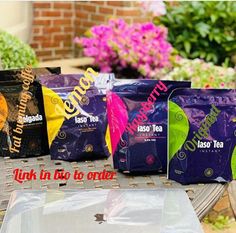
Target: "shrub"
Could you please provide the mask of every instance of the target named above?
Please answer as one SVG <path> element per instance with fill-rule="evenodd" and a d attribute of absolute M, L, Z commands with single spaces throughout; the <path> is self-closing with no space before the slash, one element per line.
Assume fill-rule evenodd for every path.
<path fill-rule="evenodd" d="M 170 59 L 172 47 L 167 41 L 167 29 L 162 26 L 157 27 L 152 23 L 146 23 L 129 25 L 119 18 L 118 20 L 110 20 L 108 25 L 103 25 L 95 26 L 91 28 L 89 37 L 75 38 L 75 43 L 76 43 L 83 47 L 84 55 L 92 57 L 95 59 L 94 65 L 99 67 L 102 72 L 107 72 L 124 73 L 127 71 L 131 71 L 133 75 L 129 78 L 136 76 L 136 77 L 143 76 L 147 78 L 152 78 L 162 74 L 164 68 L 168 68 L 171 66 Z"/>
<path fill-rule="evenodd" d="M 0 30 L 0 58 L 4 69 L 20 68 L 24 67 L 29 64 L 33 66 L 37 65 L 37 60 L 34 51 L 31 47 L 12 35 L 4 31 Z"/>
<path fill-rule="evenodd" d="M 167 12 L 165 16 L 158 17 L 154 18 L 154 24 L 164 24 L 168 29 L 168 39 L 177 50 L 182 57 L 194 59 L 195 58 L 201 58 L 207 61 L 210 61 L 220 65 L 224 62 L 226 64 L 233 65 L 236 54 L 236 2 L 230 1 L 226 2 L 218 1 L 202 1 L 182 2 L 180 1 L 174 5 L 168 2 L 166 5 Z"/>
<path fill-rule="evenodd" d="M 225 68 L 220 66 L 216 66 L 211 63 L 207 63 L 202 60 L 198 59 L 191 60 L 185 59 L 180 59 L 177 63 L 175 68 L 166 76 L 167 79 L 183 81 L 184 80 L 192 80 L 192 87 L 199 88 L 235 88 L 236 82 L 236 74 L 234 68 Z"/>

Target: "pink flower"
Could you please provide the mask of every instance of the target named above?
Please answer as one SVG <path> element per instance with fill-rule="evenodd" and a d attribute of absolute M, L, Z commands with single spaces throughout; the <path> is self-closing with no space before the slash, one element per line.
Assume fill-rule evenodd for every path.
<path fill-rule="evenodd" d="M 95 65 L 99 66 L 102 72 L 111 71 L 115 66 L 117 70 L 120 70 L 129 67 L 138 70 L 140 74 L 144 75 L 148 78 L 155 77 L 163 67 L 171 67 L 170 59 L 170 55 L 172 51 L 172 46 L 167 41 L 167 28 L 160 26 L 156 26 L 152 23 L 140 23 L 129 25 L 122 19 L 114 19 L 109 21 L 108 25 L 102 25 L 91 27 L 91 37 L 89 38 L 81 37 L 83 38 L 75 38 L 75 43 L 82 45 L 84 53 L 87 56 L 93 57 L 95 61 Z"/>
<path fill-rule="evenodd" d="M 80 38 L 79 37 L 75 37 L 73 41 L 74 43 L 79 44 L 80 42 Z"/>

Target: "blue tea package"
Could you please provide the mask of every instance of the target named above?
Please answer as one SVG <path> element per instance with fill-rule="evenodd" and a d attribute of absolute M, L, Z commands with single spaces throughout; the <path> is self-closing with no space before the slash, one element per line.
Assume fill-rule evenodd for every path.
<path fill-rule="evenodd" d="M 186 89 L 174 90 L 169 99 L 169 170 L 168 172 L 169 178 L 174 180 L 183 184 L 218 182 L 228 182 L 236 178 L 236 90 L 218 89 Z"/>
<path fill-rule="evenodd" d="M 85 76 L 81 74 L 77 75 L 55 75 L 39 77 L 43 86 L 43 93 L 45 110 L 47 121 L 48 135 L 51 158 L 68 161 L 74 161 L 91 160 L 108 157 L 110 155 L 109 148 L 110 142 L 109 131 L 107 127 L 106 92 L 107 84 L 110 79 L 114 75 L 110 74 L 100 74 L 96 77 L 91 74 Z"/>
<path fill-rule="evenodd" d="M 165 173 L 167 169 L 167 100 L 169 95 L 175 88 L 182 87 L 190 87 L 192 83 L 188 82 L 167 81 L 149 80 L 116 80 L 113 84 L 112 90 L 107 93 L 108 119 L 110 131 L 113 159 L 115 168 L 123 172 L 136 173 L 141 173 L 156 172 Z"/>

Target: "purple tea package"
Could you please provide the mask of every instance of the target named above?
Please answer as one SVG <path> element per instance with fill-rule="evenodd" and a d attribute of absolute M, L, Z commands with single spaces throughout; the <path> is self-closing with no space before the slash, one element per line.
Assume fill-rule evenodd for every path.
<path fill-rule="evenodd" d="M 236 89 L 178 89 L 173 91 L 169 99 L 169 170 L 168 172 L 169 178 L 184 184 L 196 183 L 223 182 L 228 182 L 236 178 Z"/>
<path fill-rule="evenodd" d="M 88 74 L 85 76 L 82 74 L 77 74 L 73 75 L 56 75 L 44 76 L 40 78 L 43 88 L 43 92 L 45 111 L 47 121 L 48 135 L 51 158 L 54 159 L 69 161 L 73 161 L 92 160 L 102 158 L 106 158 L 110 156 L 109 148 L 110 142 L 109 131 L 107 127 L 106 94 L 106 85 L 113 74 L 100 74 L 96 77 L 92 74 Z"/>
<path fill-rule="evenodd" d="M 108 117 L 111 139 L 112 151 L 113 159 L 115 168 L 123 172 L 136 173 L 145 173 L 154 172 L 165 173 L 167 169 L 167 112 L 167 100 L 169 95 L 175 88 L 186 87 L 190 87 L 191 83 L 189 82 L 184 82 L 157 80 L 117 80 L 113 85 L 112 89 L 107 93 Z"/>

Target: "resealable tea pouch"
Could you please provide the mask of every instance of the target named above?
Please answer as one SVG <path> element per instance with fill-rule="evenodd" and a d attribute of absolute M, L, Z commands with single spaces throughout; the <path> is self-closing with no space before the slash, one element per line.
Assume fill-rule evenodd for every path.
<path fill-rule="evenodd" d="M 110 154 L 109 150 L 110 144 L 109 130 L 107 124 L 106 95 L 107 82 L 114 76 L 111 74 L 100 74 L 96 77 L 92 73 L 86 76 L 81 74 L 75 75 L 59 75 L 45 76 L 40 80 L 44 86 L 43 91 L 45 109 L 47 121 L 48 135 L 51 158 L 68 161 L 74 161 L 91 160 L 108 157 Z"/>
<path fill-rule="evenodd" d="M 0 152 L 0 156 L 16 158 L 32 157 L 49 154 L 49 150 L 47 136 L 47 132 L 43 102 L 42 92 L 42 88 L 38 78 L 40 75 L 54 73 L 60 73 L 60 67 L 50 68 L 52 67 L 44 68 L 36 68 L 26 67 L 25 69 L 5 70 L 0 71 L 0 145 L 1 143 Z"/>
<path fill-rule="evenodd" d="M 107 94 L 108 112 L 108 118 L 111 138 L 114 167 L 124 172 L 140 173 L 155 172 L 166 172 L 167 168 L 167 99 L 169 95 L 175 88 L 182 87 L 190 87 L 191 83 L 189 82 L 164 81 L 152 80 L 117 80 L 113 85 L 112 90 Z"/>
<path fill-rule="evenodd" d="M 21 73 L 23 69 L 23 68 L 21 69 L 1 70 L 0 71 L 0 82 L 5 81 L 18 81 L 22 82 L 22 77 Z M 40 79 L 43 78 L 43 75 L 57 74 L 61 74 L 61 68 L 59 67 L 41 67 L 39 68 L 32 68 L 32 74 L 34 75 L 35 79 L 35 81 L 39 81 L 40 83 Z"/>
<path fill-rule="evenodd" d="M 214 182 L 228 182 L 236 178 L 236 89 L 178 89 L 173 92 L 169 99 L 169 178 L 184 184 Z"/>
<path fill-rule="evenodd" d="M 5 70 L 0 71 L 0 140 L 1 144 L 0 151 L 0 156 L 15 158 L 19 158 L 32 157 L 49 154 L 49 150 L 47 136 L 47 130 L 43 103 L 42 88 L 37 78 L 39 74 L 60 73 L 60 68 L 32 68 L 29 67 L 25 69 Z M 31 71 L 27 73 L 27 69 Z"/>
<path fill-rule="evenodd" d="M 15 158 L 33 157 L 48 154 L 49 150 L 46 130 L 47 131 L 44 111 L 41 85 L 37 82 L 33 82 L 29 87 L 29 91 L 25 92 L 22 90 L 22 82 L 10 81 L 8 82 L 0 82 L 0 152 L 0 156 Z"/>

